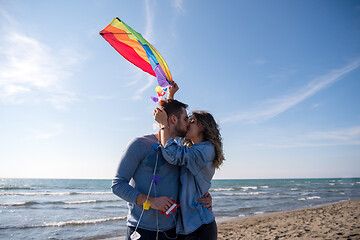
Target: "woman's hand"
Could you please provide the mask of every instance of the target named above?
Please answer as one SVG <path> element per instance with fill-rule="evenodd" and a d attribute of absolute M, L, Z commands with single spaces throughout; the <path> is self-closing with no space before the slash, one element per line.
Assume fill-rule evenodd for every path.
<path fill-rule="evenodd" d="M 155 121 L 157 121 L 157 122 L 165 127 L 167 127 L 168 123 L 167 114 L 164 109 L 158 107 L 154 109 L 153 114 Z"/>
<path fill-rule="evenodd" d="M 204 204 L 203 207 L 203 208 L 207 208 L 208 210 L 212 210 L 212 197 L 209 192 L 206 192 L 203 197 L 198 199 L 198 203 L 200 204 Z"/>
<path fill-rule="evenodd" d="M 172 198 L 169 198 L 165 196 L 161 197 L 149 197 L 149 199 L 151 203 L 151 208 L 165 212 L 170 208 L 173 204 Z"/>
<path fill-rule="evenodd" d="M 168 98 L 169 99 L 174 99 L 174 96 L 175 94 L 179 89 L 178 85 L 174 82 L 174 83 L 173 85 L 169 87 Z"/>

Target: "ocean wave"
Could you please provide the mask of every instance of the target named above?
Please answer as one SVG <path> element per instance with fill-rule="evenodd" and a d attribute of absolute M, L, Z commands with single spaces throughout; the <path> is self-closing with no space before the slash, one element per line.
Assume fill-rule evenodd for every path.
<path fill-rule="evenodd" d="M 71 226 L 84 225 L 101 223 L 111 221 L 120 221 L 126 219 L 126 216 L 121 216 L 123 217 L 116 217 L 100 219 L 84 220 L 73 220 L 61 222 L 48 223 L 44 223 L 43 225 L 34 226 L 37 227 L 58 227 Z"/>
<path fill-rule="evenodd" d="M 214 189 L 210 189 L 210 192 L 227 191 L 233 191 L 237 189 L 233 188 L 216 188 Z"/>
<path fill-rule="evenodd" d="M 255 212 L 254 215 L 261 215 L 265 213 L 262 211 L 258 211 L 260 212 Z"/>
<path fill-rule="evenodd" d="M 123 217 L 113 217 L 101 219 L 81 220 L 74 220 L 57 222 L 47 223 L 45 222 L 44 224 L 36 225 L 25 226 L 15 227 L 0 227 L 0 229 L 23 229 L 36 228 L 53 227 L 57 227 L 74 226 L 85 225 L 101 223 L 112 221 L 121 221 L 126 219 L 126 216 L 121 216 Z"/>
<path fill-rule="evenodd" d="M 210 192 L 228 191 L 236 191 L 241 190 L 245 191 L 250 190 L 256 190 L 259 188 L 256 186 L 245 186 L 243 187 L 227 188 L 220 188 L 210 189 Z M 261 186 L 261 188 L 268 188 L 268 186 Z"/>
<path fill-rule="evenodd" d="M 237 192 L 235 193 L 225 193 L 223 194 L 229 196 L 244 195 L 253 195 L 266 194 L 266 192 L 245 192 L 247 193 L 243 192 Z"/>
<path fill-rule="evenodd" d="M 313 197 L 301 198 L 297 199 L 301 201 L 316 199 L 321 199 L 321 197 L 319 196 L 311 196 Z"/>
<path fill-rule="evenodd" d="M 39 204 L 38 202 L 30 201 L 27 202 L 23 202 L 13 203 L 0 203 L 0 206 L 17 207 L 30 206 L 34 205 Z"/>
<path fill-rule="evenodd" d="M 241 187 L 239 188 L 246 190 L 244 191 L 250 190 L 248 189 L 255 190 L 259 188 L 256 186 L 249 186 L 247 187 Z"/>
<path fill-rule="evenodd" d="M 114 193 L 108 192 L 0 192 L 0 196 L 55 196 L 74 195 L 107 195 L 112 194 Z"/>
<path fill-rule="evenodd" d="M 24 187 L 8 186 L 0 186 L 0 190 L 30 190 L 33 188 L 28 187 Z"/>
<path fill-rule="evenodd" d="M 21 207 L 32 206 L 38 204 L 70 204 L 68 205 L 75 204 L 86 204 L 93 203 L 112 202 L 116 202 L 121 200 L 84 200 L 82 201 L 62 201 L 46 202 L 42 202 L 30 201 L 26 202 L 8 203 L 0 203 L 0 206 L 15 207 Z"/>
<path fill-rule="evenodd" d="M 58 203 L 69 204 L 83 204 L 94 203 L 109 202 L 116 202 L 120 200 L 85 200 L 83 201 L 68 201 L 60 202 Z"/>

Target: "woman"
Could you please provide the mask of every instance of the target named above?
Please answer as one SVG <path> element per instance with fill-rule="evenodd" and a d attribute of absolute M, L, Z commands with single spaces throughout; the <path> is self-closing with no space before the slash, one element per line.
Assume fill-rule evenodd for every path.
<path fill-rule="evenodd" d="M 182 145 L 175 139 L 170 138 L 168 133 L 167 118 L 166 112 L 160 108 L 154 109 L 154 118 L 160 125 L 160 132 L 162 147 L 161 149 L 164 159 L 171 164 L 182 166 L 180 177 L 181 184 L 179 196 L 180 198 L 180 212 L 177 222 L 177 231 L 179 235 L 179 239 L 217 239 L 217 228 L 214 215 L 211 210 L 203 207 L 197 203 L 197 199 L 203 196 L 211 188 L 211 180 L 215 172 L 215 169 L 220 167 L 224 159 L 220 132 L 217 124 L 213 117 L 210 113 L 203 111 L 194 111 L 189 119 L 188 131 Z"/>

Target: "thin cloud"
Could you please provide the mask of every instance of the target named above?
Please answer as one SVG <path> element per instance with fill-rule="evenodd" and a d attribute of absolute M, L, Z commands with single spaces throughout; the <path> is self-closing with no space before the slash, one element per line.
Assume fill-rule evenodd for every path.
<path fill-rule="evenodd" d="M 70 92 L 61 92 L 54 94 L 55 93 L 51 94 L 47 99 L 46 97 L 46 101 L 51 103 L 53 106 L 55 108 L 59 110 L 66 110 L 68 109 L 67 105 L 71 103 L 79 100 L 74 93 Z"/>
<path fill-rule="evenodd" d="M 141 71 L 137 70 L 132 70 L 133 74 L 133 75 L 129 78 L 133 80 L 127 84 L 128 86 L 135 87 L 136 89 L 132 98 L 133 100 L 137 100 L 142 99 L 142 95 L 146 90 L 152 86 L 155 80 L 155 77 L 151 76 L 145 76 L 148 74 Z M 154 15 L 152 14 L 153 10 L 150 6 L 152 5 L 150 0 L 145 0 L 145 6 L 146 26 L 144 36 L 145 39 L 151 43 L 152 42 L 153 42 L 154 25 L 153 23 Z M 141 85 L 141 87 L 138 86 Z"/>
<path fill-rule="evenodd" d="M 63 133 L 63 125 L 61 124 L 54 124 L 52 125 L 45 126 L 45 128 L 43 129 L 29 129 L 28 131 L 32 133 L 35 139 L 48 139 L 59 135 Z"/>
<path fill-rule="evenodd" d="M 308 138 L 314 139 L 325 140 L 334 141 L 351 142 L 355 144 L 360 144 L 360 126 L 356 126 L 354 127 L 337 130 L 322 132 L 316 132 L 312 134 L 309 134 Z"/>
<path fill-rule="evenodd" d="M 273 136 L 262 136 L 262 139 L 271 139 L 268 143 L 267 141 L 261 142 L 257 142 L 253 144 L 245 144 L 241 146 L 249 149 L 278 149 L 301 148 L 321 147 L 336 146 L 360 146 L 360 126 L 354 126 L 352 127 L 326 131 L 320 131 L 303 134 L 292 134 L 288 132 L 280 136 L 279 135 Z"/>
<path fill-rule="evenodd" d="M 7 29 L 7 34 L 0 37 L 0 101 L 7 104 L 35 103 L 41 101 L 47 101 L 47 98 L 53 98 L 57 96 L 58 101 L 50 101 L 54 107 L 59 109 L 59 104 L 64 105 L 77 99 L 74 93 L 71 93 L 72 96 L 70 100 L 68 92 L 65 95 L 63 87 L 64 81 L 72 76 L 70 68 L 80 63 L 79 55 L 74 51 L 68 48 L 61 49 L 57 51 L 33 37 L 27 36 L 19 31 L 14 27 L 8 30 L 4 23 L 2 30 Z M 2 19 L 11 19 L 8 15 L 3 14 Z M 64 99 L 63 103 L 60 99 Z"/>
<path fill-rule="evenodd" d="M 150 7 L 150 0 L 145 0 L 146 20 L 146 24 L 145 35 L 144 33 L 145 38 L 149 41 L 152 39 L 153 29 L 153 18 L 152 11 Z"/>
<path fill-rule="evenodd" d="M 264 59 L 255 59 L 252 63 L 252 64 L 260 66 L 263 65 L 264 65 L 268 62 Z"/>
<path fill-rule="evenodd" d="M 143 86 L 143 87 L 137 89 L 137 90 L 133 97 L 134 100 L 137 100 L 142 98 L 142 93 L 152 86 L 154 84 L 155 80 L 156 79 L 152 76 L 148 76 L 147 79 L 146 83 Z M 154 94 L 156 94 L 155 90 L 154 89 Z M 149 98 L 150 100 L 150 97 Z"/>
<path fill-rule="evenodd" d="M 155 81 L 156 81 L 156 77 L 150 76 L 146 76 L 146 73 L 138 69 L 129 70 L 133 73 L 127 78 L 131 80 L 125 85 L 128 87 L 135 88 L 135 90 L 131 100 L 138 100 L 143 98 L 143 93 L 151 87 L 153 86 Z M 152 0 L 145 0 L 145 17 L 146 21 L 145 30 L 143 35 L 145 39 L 152 43 L 156 42 L 156 39 L 154 39 L 154 32 L 155 34 L 154 25 L 154 16 L 155 9 L 151 6 L 155 6 L 154 5 Z M 178 0 L 173 2 L 173 6 L 179 12 L 184 12 L 183 5 L 183 0 Z M 154 90 L 153 94 L 155 95 L 156 93 Z"/>
<path fill-rule="evenodd" d="M 360 66 L 360 60 L 356 60 L 350 64 L 340 69 L 333 70 L 326 74 L 313 79 L 309 84 L 304 87 L 293 93 L 279 98 L 273 99 L 268 100 L 263 104 L 265 107 L 253 111 L 242 113 L 229 117 L 222 119 L 221 122 L 236 122 L 243 121 L 251 123 L 255 123 L 267 120 L 272 118 L 282 113 L 295 106 L 299 103 L 307 99 L 323 89 L 329 86 L 337 81 L 341 79 L 347 74 L 359 68 Z"/>
<path fill-rule="evenodd" d="M 176 12 L 183 13 L 185 12 L 185 10 L 183 6 L 183 0 L 175 0 L 173 2 L 172 0 L 173 7 L 178 11 Z"/>

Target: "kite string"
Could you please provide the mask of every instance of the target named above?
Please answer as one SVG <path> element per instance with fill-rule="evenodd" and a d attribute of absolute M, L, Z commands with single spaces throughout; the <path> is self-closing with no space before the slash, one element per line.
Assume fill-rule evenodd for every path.
<path fill-rule="evenodd" d="M 148 191 L 146 201 L 144 202 L 148 201 L 152 186 L 154 182 L 153 178 L 152 178 L 150 186 Z M 145 209 L 144 210 L 144 206 L 143 209 L 139 218 L 139 220 L 135 228 L 135 232 L 136 232 L 141 220 Z M 158 150 L 157 155 L 155 165 L 153 173 L 153 177 L 154 177 L 156 172 L 158 160 L 159 151 Z M 157 236 L 158 234 L 158 218 L 157 220 Z M 156 196 L 156 190 L 155 192 L 155 198 Z M 158 212 L 157 210 L 156 212 Z M 155 190 L 155 187 L 154 188 Z"/>
<path fill-rule="evenodd" d="M 159 148 L 158 150 L 156 160 L 153 173 L 153 177 L 151 182 L 147 196 L 146 201 L 149 199 L 149 194 L 150 196 L 151 189 L 155 180 L 154 181 L 154 177 L 156 174 L 158 162 L 159 152 Z M 161 231 L 159 230 L 158 219 L 158 210 L 156 210 L 156 224 L 157 228 L 156 239 L 158 240 L 158 234 L 159 232 L 163 232 L 168 239 L 177 239 L 178 235 L 177 232 L 175 238 L 172 238 L 167 235 L 165 231 Z M 139 225 L 145 209 L 143 207 L 143 209 L 139 218 L 139 220 L 135 229 L 135 233 Z M 156 187 L 156 183 L 154 186 L 154 197 L 157 197 Z M 175 219 L 175 223 L 176 221 L 176 220 L 173 214 L 170 215 Z"/>

